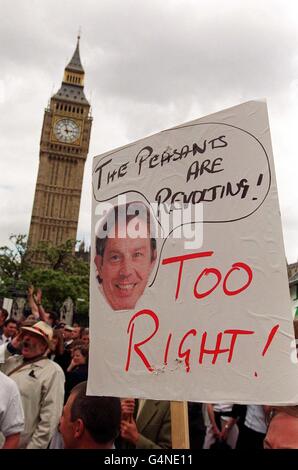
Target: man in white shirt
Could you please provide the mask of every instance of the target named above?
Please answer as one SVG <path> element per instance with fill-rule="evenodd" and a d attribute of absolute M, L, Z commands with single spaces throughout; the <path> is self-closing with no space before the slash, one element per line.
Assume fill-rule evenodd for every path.
<path fill-rule="evenodd" d="M 4 440 L 4 445 L 0 447 L 4 449 L 11 449 L 18 448 L 20 438 L 20 434 L 24 428 L 24 415 L 19 391 L 15 382 L 0 371 L 0 433 L 2 433 L 2 442 Z"/>
<path fill-rule="evenodd" d="M 3 325 L 3 332 L 0 336 L 0 344 L 10 342 L 13 337 L 16 336 L 17 332 L 17 323 L 15 320 L 11 319 L 6 319 Z"/>
<path fill-rule="evenodd" d="M 263 449 L 263 442 L 266 435 L 267 429 L 267 422 L 266 415 L 268 411 L 268 407 L 261 405 L 248 405 L 244 425 L 241 431 L 237 445 L 237 449 L 244 450 Z"/>

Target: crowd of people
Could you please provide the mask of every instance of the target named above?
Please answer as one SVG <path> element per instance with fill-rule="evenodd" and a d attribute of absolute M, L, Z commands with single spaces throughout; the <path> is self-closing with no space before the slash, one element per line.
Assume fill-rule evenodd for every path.
<path fill-rule="evenodd" d="M 0 308 L 0 376 L 0 448 L 53 449 L 59 448 L 146 449 L 172 449 L 170 403 L 166 401 L 142 400 L 131 398 L 96 397 L 87 395 L 89 336 L 89 329 L 76 324 L 68 325 L 60 321 L 54 312 L 47 312 L 42 305 L 42 292 L 32 287 L 28 288 L 28 300 L 31 310 L 30 316 L 20 322 L 12 319 L 4 308 Z M 298 448 L 298 406 L 275 407 L 255 405 L 188 403 L 190 449 L 239 449 Z"/>

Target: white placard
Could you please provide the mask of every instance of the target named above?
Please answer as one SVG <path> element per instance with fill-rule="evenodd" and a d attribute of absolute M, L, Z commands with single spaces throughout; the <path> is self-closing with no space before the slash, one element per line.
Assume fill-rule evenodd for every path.
<path fill-rule="evenodd" d="M 94 158 L 93 169 L 92 241 L 90 282 L 91 296 L 91 343 L 88 394 L 171 400 L 268 404 L 298 403 L 298 385 L 297 362 L 278 199 L 266 103 L 261 101 L 252 101 L 162 132 Z M 139 202 L 139 214 L 122 223 L 118 218 L 111 222 L 111 209 L 117 205 L 118 217 L 124 207 L 124 217 L 132 203 Z M 136 238 L 136 233 L 143 228 L 146 238 Z M 124 226 L 129 236 L 124 238 L 119 235 Z M 149 238 L 148 220 L 153 221 Z M 145 210 L 142 220 L 140 213 L 143 206 Z M 137 215 L 133 206 L 130 213 Z"/>
<path fill-rule="evenodd" d="M 7 310 L 9 314 L 9 318 L 11 315 L 11 311 L 13 303 L 13 299 L 8 298 L 4 298 L 3 301 L 3 308 Z"/>

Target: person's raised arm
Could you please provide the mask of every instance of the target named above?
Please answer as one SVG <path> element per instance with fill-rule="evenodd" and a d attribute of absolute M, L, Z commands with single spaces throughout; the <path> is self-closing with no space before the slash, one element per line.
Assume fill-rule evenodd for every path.
<path fill-rule="evenodd" d="M 35 298 L 35 301 L 38 309 L 39 315 L 40 320 L 47 322 L 47 315 L 42 305 L 42 292 L 40 288 L 38 288 L 37 291 Z"/>
<path fill-rule="evenodd" d="M 29 286 L 27 291 L 28 293 L 28 301 L 31 311 L 34 316 L 35 320 L 39 320 L 40 315 L 39 314 L 39 309 L 37 304 L 34 298 L 34 288 L 31 284 L 31 286 Z"/>

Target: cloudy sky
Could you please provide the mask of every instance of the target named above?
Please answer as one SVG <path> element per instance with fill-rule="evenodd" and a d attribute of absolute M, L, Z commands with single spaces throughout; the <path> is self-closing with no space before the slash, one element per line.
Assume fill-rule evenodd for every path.
<path fill-rule="evenodd" d="M 292 263 L 298 259 L 298 194 L 297 187 L 298 166 L 296 146 L 298 105 L 298 3 L 290 0 L 83 0 L 0 0 L 1 21 L 0 32 L 1 71 L 0 76 L 0 206 L 1 214 L 0 245 L 6 244 L 11 233 L 28 233 L 38 167 L 39 143 L 44 110 L 50 97 L 60 86 L 64 69 L 75 49 L 77 32 L 81 28 L 81 57 L 86 74 L 85 83 L 86 96 L 91 102 L 94 117 L 89 156 L 86 164 L 79 222 L 79 238 L 89 242 L 91 193 L 91 164 L 93 156 L 169 127 L 257 98 L 267 98 L 287 260 Z"/>

